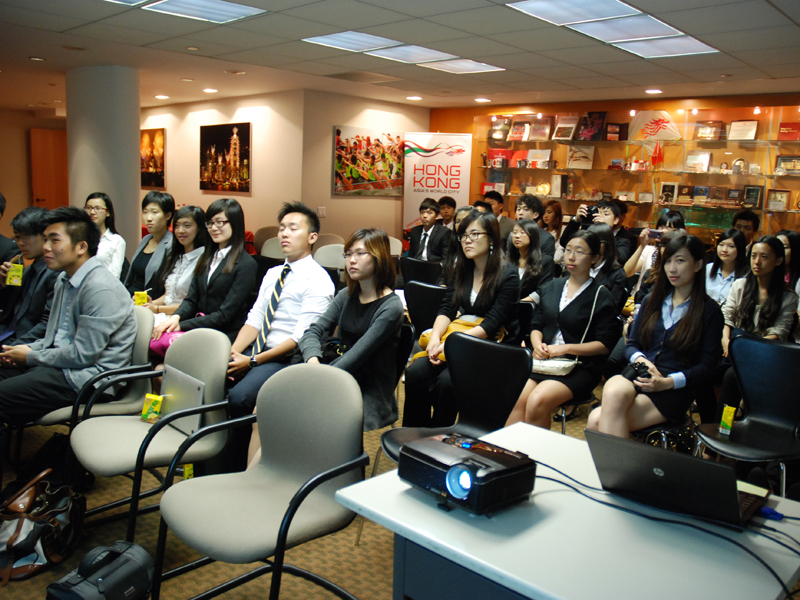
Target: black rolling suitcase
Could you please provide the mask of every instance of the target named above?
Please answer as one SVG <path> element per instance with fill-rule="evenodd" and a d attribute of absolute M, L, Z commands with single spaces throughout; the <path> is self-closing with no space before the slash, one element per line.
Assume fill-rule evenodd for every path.
<path fill-rule="evenodd" d="M 47 600 L 145 600 L 150 597 L 154 567 L 152 558 L 142 547 L 125 541 L 116 541 L 112 547 L 97 547 L 88 553 L 78 568 L 56 582 L 47 587 Z"/>

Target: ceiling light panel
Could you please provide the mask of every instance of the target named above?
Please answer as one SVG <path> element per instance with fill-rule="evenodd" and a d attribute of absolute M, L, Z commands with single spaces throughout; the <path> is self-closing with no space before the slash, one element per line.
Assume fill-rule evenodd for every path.
<path fill-rule="evenodd" d="M 458 59 L 454 60 L 441 61 L 419 64 L 418 66 L 447 72 L 455 74 L 482 73 L 500 71 L 504 71 L 505 69 L 487 64 L 466 59 Z"/>
<path fill-rule="evenodd" d="M 360 52 L 371 51 L 389 47 L 402 45 L 402 42 L 368 34 L 351 31 L 346 31 L 340 33 L 322 36 L 311 37 L 303 39 L 302 41 L 321 45 L 349 51 Z"/>
<path fill-rule="evenodd" d="M 507 6 L 556 25 L 564 25 L 589 21 L 637 15 L 642 12 L 617 0 L 573 0 L 569 2 L 562 0 L 525 0 L 520 2 L 509 3 Z"/>
<path fill-rule="evenodd" d="M 366 53 L 373 56 L 410 64 L 415 64 L 433 61 L 437 61 L 455 59 L 460 58 L 454 55 L 414 45 L 408 45 L 406 46 L 398 46 L 371 51 Z"/>
<path fill-rule="evenodd" d="M 267 13 L 267 11 L 222 0 L 162 0 L 143 7 L 143 9 L 166 14 L 220 24 L 232 22 L 244 18 Z"/>
<path fill-rule="evenodd" d="M 129 6 L 135 6 L 139 4 L 141 4 L 147 0 L 105 0 L 105 1 L 117 4 L 121 4 Z"/>
<path fill-rule="evenodd" d="M 636 16 L 602 20 L 568 25 L 567 28 L 608 43 L 683 35 L 680 31 L 660 21 L 649 15 L 640 15 Z"/>
<path fill-rule="evenodd" d="M 616 43 L 611 45 L 624 50 L 645 58 L 659 58 L 701 54 L 714 53 L 719 51 L 689 36 L 675 37 Z"/>

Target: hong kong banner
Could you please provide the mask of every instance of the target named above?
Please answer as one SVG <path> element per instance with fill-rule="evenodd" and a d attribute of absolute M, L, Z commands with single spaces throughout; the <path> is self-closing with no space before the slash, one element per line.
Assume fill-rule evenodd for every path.
<path fill-rule="evenodd" d="M 444 196 L 452 197 L 458 206 L 469 205 L 472 134 L 428 133 L 406 133 L 404 145 L 405 162 L 404 171 L 405 177 L 403 218 L 404 230 L 419 224 L 419 206 L 424 199 L 430 197 L 437 201 Z"/>

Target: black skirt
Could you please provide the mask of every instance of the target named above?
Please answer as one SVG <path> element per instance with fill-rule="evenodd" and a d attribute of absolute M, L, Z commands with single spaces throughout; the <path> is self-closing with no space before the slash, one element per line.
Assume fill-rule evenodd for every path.
<path fill-rule="evenodd" d="M 581 365 L 577 365 L 572 372 L 565 376 L 543 375 L 545 374 L 532 373 L 530 377 L 533 381 L 540 382 L 548 380 L 558 381 L 566 386 L 572 393 L 572 399 L 583 399 L 588 398 L 599 383 L 601 379 L 601 374 L 594 369 L 589 369 Z"/>

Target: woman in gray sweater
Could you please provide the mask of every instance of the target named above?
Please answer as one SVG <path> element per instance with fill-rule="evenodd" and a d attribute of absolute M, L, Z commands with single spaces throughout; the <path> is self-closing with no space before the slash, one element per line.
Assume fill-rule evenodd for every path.
<path fill-rule="evenodd" d="M 386 232 L 378 229 L 360 229 L 352 234 L 345 245 L 345 271 L 347 287 L 338 293 L 327 310 L 305 333 L 299 343 L 304 362 L 320 363 L 323 355 L 322 344 L 338 325 L 342 354 L 329 363 L 354 375 L 361 389 L 364 405 L 364 431 L 382 428 L 398 420 L 398 409 L 394 391 L 397 382 L 396 361 L 403 317 L 403 304 L 393 290 L 396 276 Z"/>

